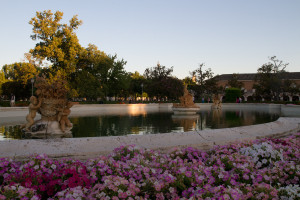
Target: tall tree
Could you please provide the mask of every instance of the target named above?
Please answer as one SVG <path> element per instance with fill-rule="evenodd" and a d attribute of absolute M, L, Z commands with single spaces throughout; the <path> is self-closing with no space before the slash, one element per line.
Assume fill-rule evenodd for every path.
<path fill-rule="evenodd" d="M 258 83 L 253 86 L 256 90 L 256 94 L 259 95 L 263 96 L 265 99 L 278 100 L 280 99 L 279 96 L 282 91 L 283 93 L 283 82 L 284 76 L 286 73 L 285 68 L 287 67 L 288 63 L 284 63 L 283 61 L 277 59 L 276 56 L 273 56 L 268 63 L 264 64 L 257 70 L 257 74 L 255 79 Z"/>
<path fill-rule="evenodd" d="M 165 66 L 163 66 L 158 63 L 156 67 L 146 68 L 146 69 L 144 73 L 145 78 L 147 79 L 160 80 L 168 77 L 171 76 L 171 75 L 173 71 L 173 67 L 169 68 L 168 68 Z"/>
<path fill-rule="evenodd" d="M 96 45 L 89 44 L 86 49 L 82 49 L 79 55 L 76 70 L 75 72 L 71 74 L 71 83 L 72 87 L 78 92 L 78 96 L 83 97 L 87 97 L 91 99 L 95 99 L 95 97 L 114 96 L 119 96 L 124 94 L 126 96 L 129 85 L 129 74 L 125 71 L 124 66 L 126 63 L 126 61 L 117 59 L 117 55 L 111 56 L 106 54 L 98 49 Z M 86 92 L 88 86 L 82 85 L 88 82 L 91 87 L 90 90 L 93 90 L 93 92 Z"/>
<path fill-rule="evenodd" d="M 217 86 L 217 81 L 213 76 L 214 73 L 212 72 L 211 68 L 205 69 L 204 68 L 205 64 L 203 63 L 198 66 L 200 67 L 190 73 L 192 77 L 192 79 L 194 79 L 196 83 L 196 85 L 191 85 L 190 87 L 195 93 L 196 100 L 197 99 L 201 97 L 211 96 L 211 95 L 216 93 L 220 90 L 219 89 Z"/>
<path fill-rule="evenodd" d="M 204 63 L 203 63 L 199 65 L 199 68 L 198 68 L 192 72 L 191 73 L 192 77 L 195 77 L 195 80 L 197 84 L 201 86 L 206 84 L 204 83 L 209 79 L 213 78 L 213 74 L 214 74 L 211 69 L 212 68 L 209 68 L 205 70 L 203 69 L 205 65 Z"/>
<path fill-rule="evenodd" d="M 194 77 L 186 77 L 182 80 L 184 84 L 189 86 L 190 85 L 195 85 L 196 84 L 195 79 L 192 78 Z"/>
<path fill-rule="evenodd" d="M 40 41 L 36 44 L 35 48 L 30 50 L 30 52 L 36 59 L 43 60 L 45 59 L 51 62 L 53 68 L 53 72 L 60 70 L 63 75 L 67 76 L 74 72 L 76 67 L 77 58 L 82 48 L 74 31 L 83 23 L 79 20 L 76 15 L 72 17 L 68 24 L 64 24 L 60 23 L 63 16 L 63 12 L 58 11 L 53 14 L 50 10 L 41 12 L 36 12 L 36 16 L 30 20 L 29 24 L 33 25 L 33 33 L 31 36 L 32 40 L 36 41 L 36 40 Z"/>
<path fill-rule="evenodd" d="M 16 63 L 9 65 L 4 65 L 2 68 L 6 79 L 13 81 L 18 81 L 25 86 L 28 82 L 29 80 L 33 78 L 39 73 L 37 67 L 34 65 L 35 64 L 22 62 L 23 63 Z"/>
<path fill-rule="evenodd" d="M 138 96 L 142 96 L 143 88 L 145 84 L 145 80 L 144 76 L 140 75 L 139 72 L 136 71 L 135 73 L 131 74 L 131 78 L 130 85 L 130 94 L 134 96 L 136 100 L 137 95 Z"/>
<path fill-rule="evenodd" d="M 171 76 L 171 75 L 173 71 L 173 67 L 169 68 L 163 66 L 158 63 L 156 67 L 151 68 L 147 68 L 144 73 L 144 75 L 147 81 L 146 82 L 145 91 L 147 92 L 150 97 L 155 97 L 159 99 L 166 97 L 170 99 L 175 99 L 182 95 L 183 93 L 183 85 L 182 81 Z"/>
<path fill-rule="evenodd" d="M 6 79 L 3 71 L 0 71 L 0 95 L 2 95 L 2 86 L 6 81 L 7 83 L 7 79 Z"/>

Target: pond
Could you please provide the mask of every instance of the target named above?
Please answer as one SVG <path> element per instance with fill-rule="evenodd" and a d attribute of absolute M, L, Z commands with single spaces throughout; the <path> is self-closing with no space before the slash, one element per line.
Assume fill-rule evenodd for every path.
<path fill-rule="evenodd" d="M 278 119 L 280 115 L 276 113 L 272 113 L 250 110 L 227 110 L 223 111 L 211 110 L 203 110 L 195 115 L 187 116 L 182 116 L 174 115 L 173 112 L 168 111 L 164 112 L 159 112 L 137 115 L 108 115 L 85 117 L 71 117 L 70 119 L 73 124 L 72 134 L 74 138 L 87 137 L 119 136 L 133 134 L 140 135 L 161 133 L 194 131 L 208 129 L 215 129 L 236 127 L 249 125 L 266 123 L 274 121 Z M 0 126 L 0 140 L 13 139 L 26 139 L 22 134 L 19 126 Z"/>

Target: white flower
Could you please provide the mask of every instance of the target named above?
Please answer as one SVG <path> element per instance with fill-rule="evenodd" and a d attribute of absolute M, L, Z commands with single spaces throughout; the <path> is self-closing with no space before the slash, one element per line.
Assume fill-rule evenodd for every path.
<path fill-rule="evenodd" d="M 15 168 L 11 168 L 9 171 L 13 173 L 16 171 Z"/>
<path fill-rule="evenodd" d="M 262 162 L 264 164 L 266 164 L 268 162 L 267 159 L 263 159 Z"/>
<path fill-rule="evenodd" d="M 288 196 L 280 196 L 280 199 L 284 199 L 282 200 L 288 199 L 286 200 L 295 199 L 299 199 L 300 197 L 300 189 L 299 185 L 289 185 L 285 187 L 281 187 L 277 190 L 280 191 L 286 191 L 288 194 Z"/>
<path fill-rule="evenodd" d="M 51 167 L 54 171 L 56 169 L 56 165 L 54 164 L 52 164 Z"/>

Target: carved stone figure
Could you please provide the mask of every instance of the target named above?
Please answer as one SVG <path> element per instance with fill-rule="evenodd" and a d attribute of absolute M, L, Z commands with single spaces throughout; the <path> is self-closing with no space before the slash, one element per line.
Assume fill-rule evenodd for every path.
<path fill-rule="evenodd" d="M 29 113 L 26 117 L 27 123 L 21 127 L 25 127 L 26 130 L 30 130 L 29 129 L 34 123 L 34 118 L 36 117 L 36 113 L 40 107 L 42 102 L 42 99 L 38 100 L 35 96 L 31 96 L 30 99 L 30 104 L 28 108 L 29 108 Z"/>
<path fill-rule="evenodd" d="M 193 101 L 193 97 L 192 94 L 189 93 L 187 89 L 187 87 L 185 84 L 184 90 L 184 94 L 183 96 L 179 98 L 180 102 L 179 104 L 175 104 L 174 102 L 173 107 L 178 108 L 199 108 L 199 106 L 195 105 Z"/>
<path fill-rule="evenodd" d="M 183 96 L 179 98 L 180 102 L 179 104 L 174 103 L 172 108 L 174 112 L 175 115 L 192 115 L 196 114 L 196 113 L 200 108 L 199 106 L 195 105 L 193 101 L 193 97 L 192 94 L 189 93 L 187 89 L 187 87 L 185 84 L 184 90 L 184 94 Z"/>
<path fill-rule="evenodd" d="M 25 126 L 23 133 L 36 136 L 41 135 L 66 135 L 70 136 L 71 134 L 72 123 L 69 121 L 68 117 L 71 112 L 70 108 L 72 107 L 73 103 L 67 100 L 67 95 L 66 80 L 59 79 L 50 84 L 45 77 L 37 77 L 35 84 L 36 91 L 35 93 L 37 97 L 33 96 L 30 98 L 31 103 L 29 106 L 29 113 L 26 118 L 28 122 Z M 41 120 L 34 122 L 34 118 L 37 112 L 41 115 Z"/>
<path fill-rule="evenodd" d="M 60 113 L 59 111 L 58 118 L 58 120 L 60 125 L 60 129 L 64 132 L 65 132 L 65 128 L 68 127 L 72 127 L 72 124 L 68 118 L 68 116 L 71 112 L 70 108 L 75 104 L 72 102 L 68 102 L 65 108 L 62 109 Z"/>

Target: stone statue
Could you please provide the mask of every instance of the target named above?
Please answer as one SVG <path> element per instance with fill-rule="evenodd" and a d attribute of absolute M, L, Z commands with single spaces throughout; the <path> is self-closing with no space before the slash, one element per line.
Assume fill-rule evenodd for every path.
<path fill-rule="evenodd" d="M 30 104 L 28 108 L 29 108 L 29 113 L 26 117 L 27 123 L 21 127 L 24 128 L 24 126 L 26 130 L 30 130 L 29 129 L 34 123 L 34 118 L 36 117 L 36 113 L 40 107 L 42 102 L 42 99 L 38 100 L 35 96 L 31 96 L 30 99 Z"/>
<path fill-rule="evenodd" d="M 179 98 L 180 102 L 179 104 L 175 104 L 174 102 L 173 106 L 175 108 L 200 108 L 193 102 L 193 98 L 192 94 L 189 93 L 187 89 L 187 85 L 185 85 L 184 88 L 184 94 L 183 96 Z"/>
<path fill-rule="evenodd" d="M 36 91 L 35 93 L 37 97 L 33 96 L 30 98 L 29 113 L 26 118 L 28 122 L 25 126 L 24 133 L 35 136 L 41 135 L 60 135 L 70 137 L 71 133 L 72 124 L 69 120 L 68 117 L 71 112 L 70 108 L 73 106 L 73 102 L 69 102 L 67 99 L 67 94 L 66 81 L 62 79 L 59 79 L 50 84 L 45 77 L 37 77 L 35 84 Z M 41 116 L 41 120 L 33 122 L 37 111 Z"/>
<path fill-rule="evenodd" d="M 60 125 L 60 129 L 64 132 L 65 132 L 65 128 L 68 127 L 72 127 L 72 124 L 68 118 L 68 116 L 71 112 L 70 108 L 73 106 L 73 102 L 68 102 L 66 106 L 60 111 L 62 112 L 59 112 L 58 116 L 58 120 Z"/>
<path fill-rule="evenodd" d="M 199 111 L 200 107 L 194 104 L 196 103 L 193 102 L 193 98 L 192 94 L 189 93 L 187 89 L 187 85 L 185 85 L 184 88 L 184 94 L 183 96 L 179 98 L 180 102 L 179 104 L 174 103 L 172 109 L 175 115 L 192 115 L 196 114 L 197 111 Z"/>
<path fill-rule="evenodd" d="M 220 97 L 219 95 L 213 95 L 213 102 L 212 109 L 216 109 L 220 110 L 222 107 Z"/>

